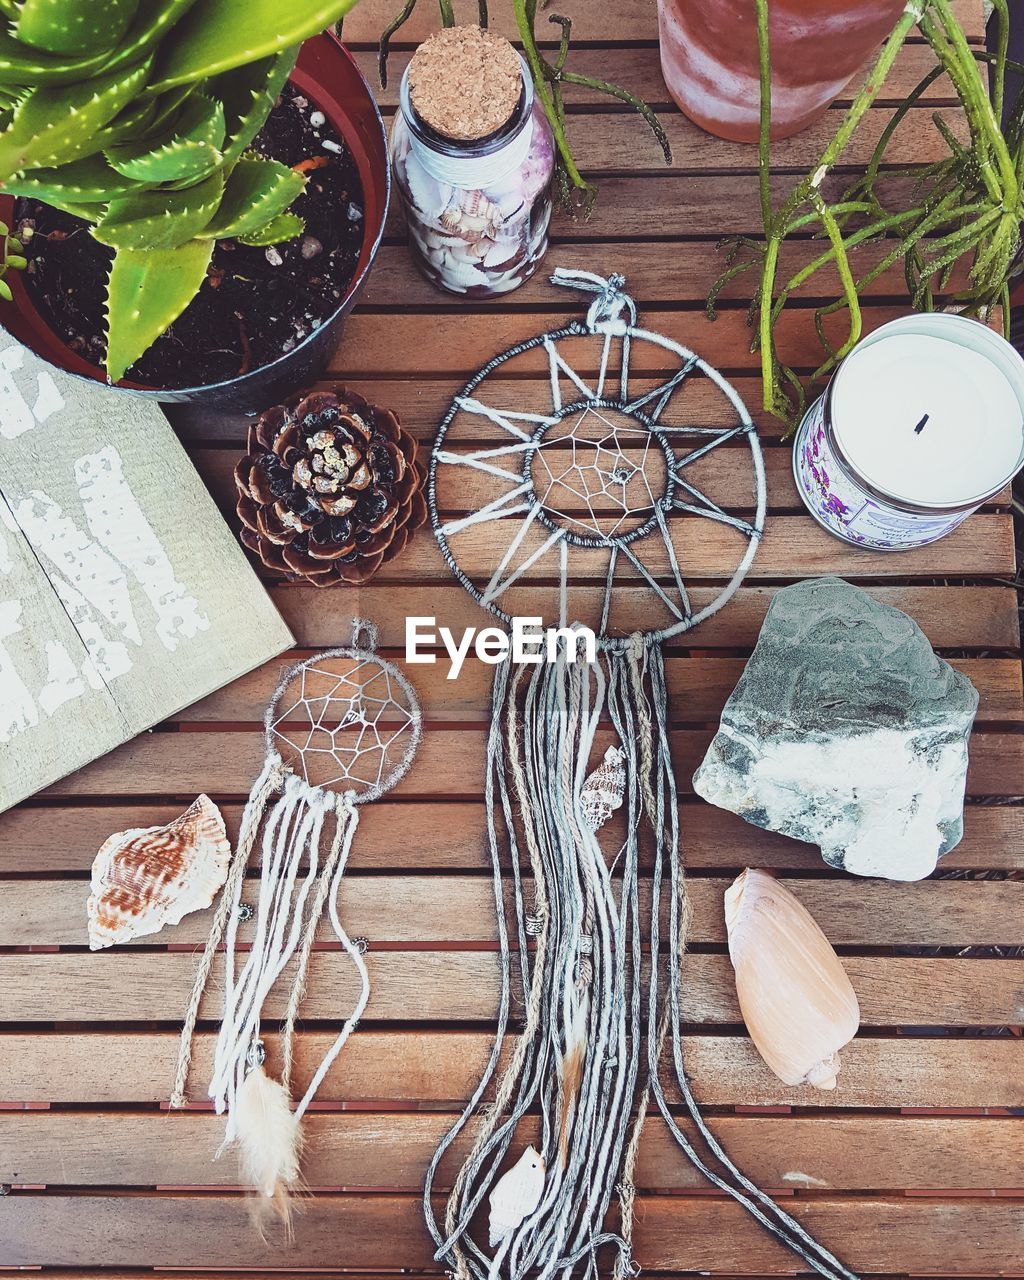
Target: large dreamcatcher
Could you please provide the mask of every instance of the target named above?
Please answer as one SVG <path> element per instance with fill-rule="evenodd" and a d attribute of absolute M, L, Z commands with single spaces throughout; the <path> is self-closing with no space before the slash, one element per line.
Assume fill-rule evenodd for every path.
<path fill-rule="evenodd" d="M 447 563 L 469 593 L 506 623 L 539 616 L 549 636 L 546 662 L 495 667 L 485 792 L 503 974 L 497 1036 L 485 1073 L 463 1113 L 438 1147 L 425 1181 L 424 1210 L 438 1253 L 457 1280 L 598 1273 L 598 1253 L 605 1244 L 615 1249 L 613 1276 L 632 1274 L 633 1176 L 645 1111 L 652 1096 L 677 1143 L 699 1169 L 823 1275 L 850 1280 L 850 1273 L 735 1167 L 706 1126 L 687 1081 L 680 1027 L 680 998 L 689 914 L 680 860 L 677 794 L 670 751 L 663 642 L 688 631 L 729 602 L 752 562 L 764 525 L 766 493 L 761 449 L 749 413 L 730 384 L 701 358 L 666 337 L 641 328 L 622 278 L 558 270 L 552 280 L 596 294 L 585 320 L 527 341 L 489 362 L 455 399 L 434 445 L 428 491 L 434 530 Z M 447 1150 L 475 1116 L 474 1139 L 439 1221 L 432 1204 L 435 1178 Z M 694 1141 L 674 1118 L 662 1079 L 666 1061 L 699 1137 Z M 653 863 L 653 901 L 641 919 L 637 869 L 644 844 Z M 507 1167 L 522 1145 L 520 1120 L 540 1114 L 540 1138 Z M 523 1024 L 508 1046 L 515 976 L 524 994 Z M 579 623 L 595 633 L 596 660 L 582 661 L 583 645 L 571 633 Z M 490 1229 L 486 1243 L 475 1236 L 474 1216 L 487 1198 Z M 615 1194 L 621 1215 L 617 1232 L 603 1226 Z M 506 920 L 503 874 L 511 880 L 515 906 Z M 645 940 L 653 960 L 646 985 L 641 974 Z M 660 933 L 666 892 L 668 937 Z M 733 566 L 722 586 L 721 564 Z"/>
<path fill-rule="evenodd" d="M 243 815 L 238 842 L 186 1011 L 171 1107 L 183 1107 L 196 1019 L 216 952 L 225 942 L 224 1006 L 208 1091 L 219 1113 L 228 1113 L 224 1145 L 238 1147 L 244 1179 L 262 1194 L 259 1203 L 274 1208 L 286 1222 L 290 1212 L 289 1194 L 300 1179 L 301 1119 L 366 1008 L 371 989 L 362 944 L 350 938 L 339 919 L 338 896 L 358 823 L 358 806 L 377 799 L 398 782 L 410 766 L 422 732 L 417 697 L 402 672 L 376 654 L 376 631 L 367 621 L 355 621 L 352 645 L 320 653 L 286 669 L 265 714 L 265 761 Z M 294 1032 L 315 942 L 325 911 L 341 945 L 358 974 L 359 990 L 355 1005 L 296 1104 L 292 1098 Z M 265 1066 L 266 1042 L 260 1030 L 265 1003 L 290 964 L 290 986 L 278 1048 L 278 1079 Z M 255 905 L 244 902 L 247 866 L 261 831 L 260 875 Z"/>

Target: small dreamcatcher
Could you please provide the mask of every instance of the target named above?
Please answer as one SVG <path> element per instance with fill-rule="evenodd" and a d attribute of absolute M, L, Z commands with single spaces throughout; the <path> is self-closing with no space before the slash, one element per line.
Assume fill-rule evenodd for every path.
<path fill-rule="evenodd" d="M 455 399 L 434 445 L 428 489 L 434 531 L 449 566 L 474 599 L 505 621 L 539 615 L 556 638 L 547 663 L 495 667 L 486 793 L 502 969 L 498 1034 L 484 1075 L 460 1118 L 441 1142 L 426 1176 L 424 1211 L 441 1260 L 459 1280 L 598 1273 L 598 1250 L 615 1248 L 614 1277 L 632 1274 L 633 1176 L 643 1121 L 651 1096 L 687 1158 L 816 1269 L 835 1280 L 851 1274 L 734 1166 L 706 1126 L 687 1082 L 680 1031 L 680 993 L 689 914 L 679 852 L 678 804 L 669 740 L 663 642 L 688 631 L 729 602 L 750 567 L 764 526 L 766 491 L 761 449 L 751 418 L 733 387 L 705 361 L 666 337 L 641 328 L 622 279 L 558 270 L 552 281 L 596 294 L 585 320 L 527 341 L 489 362 Z M 475 1138 L 439 1222 L 431 1201 L 442 1157 L 475 1113 Z M 704 1145 L 701 1151 L 673 1117 L 662 1081 L 663 1052 L 670 1043 L 676 1086 Z M 499 1178 L 514 1143 L 517 1123 L 533 1109 L 541 1113 L 541 1141 Z M 511 1009 L 513 970 L 525 994 L 524 1026 L 500 1068 Z M 654 899 L 644 928 L 639 900 L 640 841 L 650 847 Z M 596 662 L 579 661 L 571 631 L 581 623 L 596 634 Z M 487 1197 L 491 1213 L 488 1244 L 474 1239 L 474 1215 Z M 683 571 L 720 582 L 722 561 L 732 565 L 723 587 L 693 587 Z M 616 1191 L 621 1211 L 618 1232 L 604 1230 L 604 1221 Z M 513 922 L 505 921 L 503 866 L 514 892 Z M 654 960 L 645 993 L 641 970 L 645 939 Z M 666 887 L 668 939 L 660 937 Z M 521 851 L 533 874 L 529 882 L 520 874 Z"/>
<path fill-rule="evenodd" d="M 300 1181 L 301 1119 L 366 1007 L 371 988 L 362 945 L 349 937 L 339 918 L 338 896 L 358 822 L 358 806 L 378 798 L 396 784 L 409 768 L 421 737 L 421 715 L 416 695 L 402 672 L 376 654 L 376 629 L 359 619 L 353 625 L 353 645 L 321 653 L 286 670 L 265 713 L 265 764 L 249 795 L 236 849 L 187 1007 L 170 1106 L 183 1107 L 198 1008 L 217 951 L 225 941 L 224 1006 L 209 1089 L 218 1113 L 228 1113 L 224 1144 L 238 1147 L 244 1177 L 287 1222 L 290 1190 Z M 294 1033 L 315 939 L 326 910 L 336 937 L 357 971 L 360 987 L 357 1002 L 296 1105 L 291 1105 Z M 293 966 L 279 1049 L 280 1079 L 274 1080 L 266 1069 L 261 1019 L 268 996 L 289 964 Z M 256 905 L 244 904 L 245 872 L 262 828 L 261 864 Z M 251 945 L 242 959 L 238 927 L 245 921 L 251 930 Z"/>

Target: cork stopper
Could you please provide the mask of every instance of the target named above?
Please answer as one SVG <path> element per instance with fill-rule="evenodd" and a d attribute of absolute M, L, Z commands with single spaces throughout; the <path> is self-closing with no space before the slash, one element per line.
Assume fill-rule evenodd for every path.
<path fill-rule="evenodd" d="M 522 91 L 522 74 L 519 56 L 509 41 L 472 24 L 441 29 L 430 36 L 417 49 L 409 65 L 408 81 L 411 103 L 421 120 L 442 136 L 457 141 L 478 141 L 493 134 L 509 121 L 517 106 Z"/>

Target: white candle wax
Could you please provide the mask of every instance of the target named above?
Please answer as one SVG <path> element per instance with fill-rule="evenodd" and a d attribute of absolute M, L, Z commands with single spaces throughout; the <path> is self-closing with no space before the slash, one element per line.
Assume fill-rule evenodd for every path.
<path fill-rule="evenodd" d="M 899 321 L 862 342 L 845 360 L 832 384 L 831 418 L 837 444 L 854 470 L 877 490 L 912 506 L 956 507 L 983 500 L 1003 486 L 1024 460 L 1024 362 L 1006 342 L 978 323 L 951 316 L 921 316 Z"/>

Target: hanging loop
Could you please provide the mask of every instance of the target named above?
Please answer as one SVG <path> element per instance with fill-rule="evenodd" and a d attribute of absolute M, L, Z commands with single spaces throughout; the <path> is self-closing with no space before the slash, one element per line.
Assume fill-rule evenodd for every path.
<path fill-rule="evenodd" d="M 628 323 L 622 319 L 621 313 L 626 310 L 629 316 L 628 325 L 635 325 L 637 320 L 637 307 L 631 296 L 624 291 L 625 277 L 618 273 L 611 274 L 607 279 L 595 273 L 556 268 L 551 280 L 553 284 L 575 288 L 598 295 L 587 312 L 586 325 L 591 332 L 625 333 Z"/>
<path fill-rule="evenodd" d="M 374 652 L 378 648 L 379 636 L 378 630 L 374 623 L 367 619 L 354 617 L 352 624 L 352 633 L 351 644 L 353 648 Z"/>

